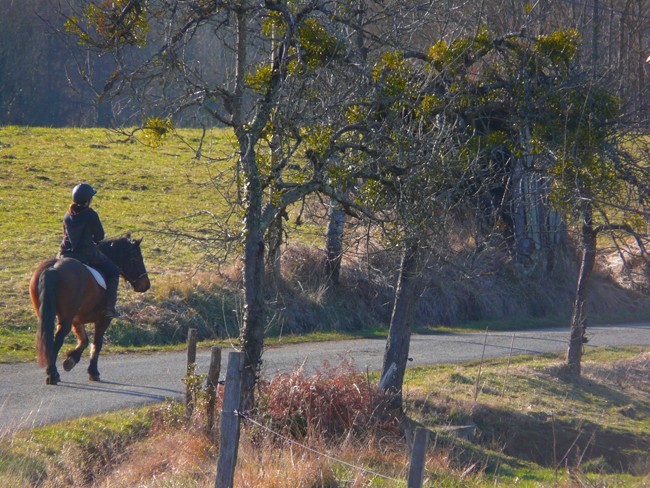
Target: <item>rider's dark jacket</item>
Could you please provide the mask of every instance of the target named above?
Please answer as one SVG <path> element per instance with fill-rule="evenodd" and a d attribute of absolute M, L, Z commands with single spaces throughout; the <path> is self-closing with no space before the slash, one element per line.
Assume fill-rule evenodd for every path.
<path fill-rule="evenodd" d="M 100 253 L 95 245 L 103 239 L 104 239 L 105 233 L 98 214 L 91 207 L 72 204 L 66 213 L 63 220 L 64 236 L 61 246 L 61 255 L 76 255 L 85 257 L 90 261 L 94 261 L 99 257 L 96 255 Z"/>

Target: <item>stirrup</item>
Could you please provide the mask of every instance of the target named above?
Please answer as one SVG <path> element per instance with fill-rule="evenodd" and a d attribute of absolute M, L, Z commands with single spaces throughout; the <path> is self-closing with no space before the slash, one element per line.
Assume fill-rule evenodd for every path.
<path fill-rule="evenodd" d="M 120 314 L 119 313 L 116 309 L 106 309 L 104 314 L 106 319 L 112 319 L 119 318 Z"/>

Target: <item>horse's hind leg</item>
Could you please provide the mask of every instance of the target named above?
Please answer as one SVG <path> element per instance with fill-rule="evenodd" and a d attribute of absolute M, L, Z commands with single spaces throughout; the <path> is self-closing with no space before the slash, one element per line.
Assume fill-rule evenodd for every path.
<path fill-rule="evenodd" d="M 88 369 L 89 379 L 92 381 L 100 381 L 100 374 L 98 370 L 98 361 L 101 350 L 103 346 L 103 340 L 104 334 L 110 323 L 110 319 L 103 318 L 95 323 L 95 332 L 93 338 L 93 343 L 91 347 L 90 363 Z"/>
<path fill-rule="evenodd" d="M 61 380 L 56 365 L 56 359 L 66 337 L 70 331 L 71 325 L 71 320 L 59 320 L 56 332 L 54 336 L 53 355 L 54 360 L 49 365 L 46 371 L 46 384 L 55 385 Z"/>
<path fill-rule="evenodd" d="M 65 371 L 71 371 L 76 364 L 80 361 L 83 352 L 89 344 L 88 336 L 84 324 L 72 324 L 72 327 L 76 335 L 78 340 L 76 348 L 67 353 L 67 357 L 63 364 Z"/>

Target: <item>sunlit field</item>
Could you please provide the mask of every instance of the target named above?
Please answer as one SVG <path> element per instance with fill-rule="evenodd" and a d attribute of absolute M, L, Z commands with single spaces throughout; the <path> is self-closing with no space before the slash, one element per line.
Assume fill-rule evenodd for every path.
<path fill-rule="evenodd" d="M 200 276 L 198 282 L 205 283 L 215 271 L 235 260 L 239 251 L 237 242 L 230 244 L 229 254 L 210 243 L 201 246 L 182 235 L 172 235 L 171 230 L 178 230 L 188 216 L 199 213 L 208 216 L 205 229 L 198 229 L 198 237 L 210 237 L 209 226 L 230 225 L 236 231 L 241 228 L 241 214 L 236 207 L 233 212 L 230 205 L 237 192 L 233 182 L 232 159 L 235 149 L 228 131 L 216 129 L 207 134 L 202 147 L 203 159 L 197 160 L 195 156 L 202 133 L 197 130 L 181 130 L 174 136 L 166 137 L 154 148 L 140 132 L 131 141 L 126 135 L 102 129 L 65 129 L 14 127 L 0 127 L 0 233 L 0 337 L 4 360 L 16 359 L 32 348 L 35 319 L 28 293 L 28 284 L 32 271 L 39 262 L 56 254 L 62 237 L 62 218 L 71 200 L 71 190 L 78 182 L 88 182 L 99 191 L 91 204 L 101 217 L 108 238 L 131 233 L 134 238 L 143 238 L 143 254 L 153 285 L 151 293 L 169 293 L 178 287 L 182 293 L 188 292 L 190 277 Z M 312 242 L 322 240 L 322 231 L 316 225 L 302 225 L 299 238 Z M 121 302 L 135 300 L 127 286 L 121 286 Z"/>

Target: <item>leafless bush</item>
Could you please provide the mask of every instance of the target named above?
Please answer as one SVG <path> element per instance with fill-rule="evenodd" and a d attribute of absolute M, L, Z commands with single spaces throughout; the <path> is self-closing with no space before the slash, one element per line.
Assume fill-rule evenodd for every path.
<path fill-rule="evenodd" d="M 313 376 L 307 376 L 301 367 L 289 373 L 280 374 L 271 379 L 264 387 L 257 415 L 274 431 L 293 438 L 334 438 L 365 433 L 376 428 L 390 430 L 395 428 L 396 424 L 383 423 L 377 426 L 376 419 L 373 415 L 377 403 L 376 386 L 354 370 L 350 362 L 343 360 L 339 365 L 333 366 L 327 362 Z"/>

